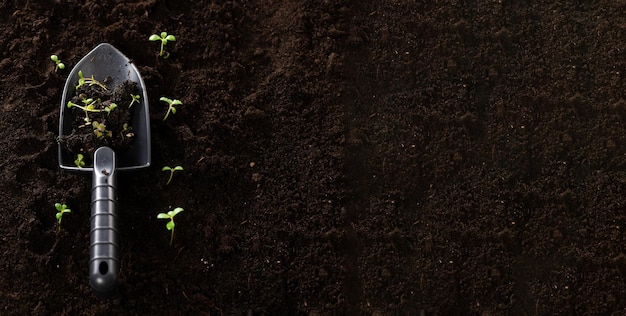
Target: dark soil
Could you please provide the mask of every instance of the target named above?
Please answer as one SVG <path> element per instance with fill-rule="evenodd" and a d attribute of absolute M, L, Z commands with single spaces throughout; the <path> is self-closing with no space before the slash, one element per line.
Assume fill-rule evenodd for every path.
<path fill-rule="evenodd" d="M 622 315 L 626 307 L 626 127 L 626 5 L 621 1 L 375 1 L 369 0 L 307 1 L 72 1 L 0 1 L 0 142 L 0 201 L 5 208 L 0 219 L 0 315 L 68 314 L 315 315 Z M 56 141 L 62 88 L 69 68 L 100 42 L 109 42 L 134 61 L 146 82 L 151 108 L 153 167 L 119 175 L 121 254 L 120 295 L 112 301 L 95 299 L 87 282 L 91 178 L 59 171 Z M 178 217 L 173 247 L 168 246 L 169 233 L 155 215 L 179 207 L 186 209 Z M 178 41 L 168 44 L 169 59 L 158 58 L 159 43 L 147 41 L 151 34 L 163 31 L 176 35 Z M 74 211 L 63 219 L 61 234 L 56 234 L 54 202 L 65 202 Z M 160 96 L 182 100 L 177 113 L 162 121 L 167 108 Z M 185 167 L 168 186 L 164 165 Z M 55 73 L 49 55 L 57 54 L 68 68 Z"/>

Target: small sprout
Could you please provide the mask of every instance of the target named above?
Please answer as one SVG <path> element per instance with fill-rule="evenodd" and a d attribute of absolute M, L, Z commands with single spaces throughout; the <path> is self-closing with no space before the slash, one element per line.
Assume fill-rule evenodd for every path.
<path fill-rule="evenodd" d="M 80 100 L 82 101 L 85 106 L 85 107 L 89 109 L 93 109 L 94 108 L 95 100 L 94 100 L 91 98 L 84 98 Z"/>
<path fill-rule="evenodd" d="M 84 110 L 81 106 L 79 106 L 76 104 L 70 101 L 68 101 L 67 106 L 67 108 L 78 107 Z"/>
<path fill-rule="evenodd" d="M 114 103 L 110 103 L 109 105 L 104 108 L 104 111 L 108 114 L 106 115 L 110 115 L 110 113 L 118 106 Z"/>
<path fill-rule="evenodd" d="M 71 209 L 67 208 L 67 205 L 65 204 L 55 203 L 55 207 L 58 212 L 56 214 L 56 218 L 58 223 L 57 232 L 58 233 L 59 233 L 61 229 L 61 225 L 63 214 L 67 213 L 71 213 Z"/>
<path fill-rule="evenodd" d="M 83 75 L 82 71 L 81 69 L 78 73 L 79 77 L 78 82 L 75 88 L 77 89 L 85 84 L 85 80 L 86 80 Z"/>
<path fill-rule="evenodd" d="M 176 41 L 176 39 L 174 35 L 168 35 L 167 32 L 161 32 L 160 36 L 155 34 L 151 35 L 149 38 L 150 41 L 160 41 L 161 43 L 159 55 L 165 59 L 169 58 L 169 53 L 164 52 L 164 47 L 168 42 L 169 41 Z"/>
<path fill-rule="evenodd" d="M 75 161 L 74 160 L 75 165 L 79 168 L 81 168 L 85 166 L 84 157 L 82 154 L 77 154 L 77 157 Z"/>
<path fill-rule="evenodd" d="M 100 112 L 103 110 L 95 109 L 94 105 L 95 103 L 96 102 L 91 99 L 82 99 L 83 103 L 85 103 L 85 106 L 81 106 L 77 104 L 70 101 L 68 101 L 67 107 L 70 108 L 75 107 L 80 109 L 86 112 L 93 112 L 95 113 Z"/>
<path fill-rule="evenodd" d="M 173 241 L 175 224 L 174 221 L 174 217 L 179 213 L 183 211 L 183 208 L 178 207 L 173 210 L 166 213 L 159 213 L 157 216 L 158 219 L 168 219 L 169 221 L 166 225 L 167 230 L 171 231 L 170 245 L 171 247 Z"/>
<path fill-rule="evenodd" d="M 126 123 L 124 123 L 122 131 L 120 133 L 121 138 L 123 139 L 126 137 L 133 137 L 134 135 L 134 133 L 132 133 L 132 127 L 130 126 Z"/>
<path fill-rule="evenodd" d="M 93 121 L 92 126 L 93 126 L 94 134 L 95 134 L 97 138 L 101 138 L 105 136 L 110 137 L 112 137 L 112 132 L 108 130 L 106 130 L 106 126 L 104 123 L 100 123 L 97 121 Z"/>
<path fill-rule="evenodd" d="M 169 185 L 173 177 L 174 172 L 177 171 L 182 171 L 183 169 L 183 167 L 181 166 L 177 166 L 173 168 L 172 168 L 168 166 L 164 166 L 162 169 L 162 171 L 170 171 L 169 179 L 168 180 L 166 184 L 167 185 Z"/>
<path fill-rule="evenodd" d="M 161 97 L 160 100 L 161 101 L 168 103 L 169 108 L 163 120 L 164 121 L 166 120 L 170 113 L 175 114 L 176 112 L 176 107 L 175 109 L 174 105 L 182 105 L 182 102 L 178 100 L 175 99 L 173 100 L 170 99 L 165 97 Z"/>
<path fill-rule="evenodd" d="M 57 72 L 58 69 L 64 70 L 65 66 L 61 61 L 57 55 L 51 55 L 50 58 L 55 64 L 55 70 L 53 71 Z"/>
<path fill-rule="evenodd" d="M 134 103 L 140 104 L 138 103 L 140 103 L 139 99 L 140 101 L 140 95 L 138 95 L 130 94 L 132 99 L 129 105 L 129 109 L 131 108 Z"/>
<path fill-rule="evenodd" d="M 87 83 L 89 83 L 90 86 L 94 85 L 98 85 L 100 87 L 104 90 L 108 90 L 105 84 L 102 83 L 96 80 L 93 75 L 89 78 L 85 78 L 81 69 L 78 73 L 79 76 L 78 83 L 75 88 L 77 89 Z"/>
<path fill-rule="evenodd" d="M 85 119 L 84 117 L 85 124 L 82 126 L 87 126 L 91 124 L 91 122 L 88 115 L 89 112 L 101 112 L 101 110 L 96 110 L 94 107 L 95 102 L 91 99 L 82 99 L 83 103 L 85 103 L 85 106 L 81 106 L 70 101 L 68 101 L 67 106 L 69 108 L 75 107 L 80 109 L 84 111 Z"/>

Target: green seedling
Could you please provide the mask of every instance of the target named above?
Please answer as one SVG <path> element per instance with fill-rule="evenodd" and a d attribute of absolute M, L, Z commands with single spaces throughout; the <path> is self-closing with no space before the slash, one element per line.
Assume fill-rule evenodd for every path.
<path fill-rule="evenodd" d="M 110 113 L 118 106 L 114 103 L 110 103 L 109 105 L 104 108 L 104 111 L 108 114 L 106 115 L 110 115 Z"/>
<path fill-rule="evenodd" d="M 70 101 L 68 101 L 67 107 L 70 108 L 75 107 L 80 109 L 84 111 L 85 115 L 84 122 L 85 120 L 85 126 L 91 124 L 88 114 L 90 112 L 95 113 L 106 112 L 108 116 L 117 106 L 115 103 L 111 103 L 103 109 L 96 109 L 95 104 L 100 102 L 100 98 L 96 101 L 91 98 L 85 98 L 81 100 L 84 104 L 84 106 L 79 105 Z"/>
<path fill-rule="evenodd" d="M 164 121 L 167 119 L 170 113 L 175 114 L 176 112 L 176 107 L 175 109 L 174 105 L 182 105 L 182 102 L 178 100 L 174 99 L 174 100 L 164 97 L 161 97 L 160 100 L 161 101 L 168 103 L 169 108 L 163 120 Z"/>
<path fill-rule="evenodd" d="M 104 90 L 108 90 L 106 86 L 106 85 L 95 79 L 93 75 L 91 77 L 85 78 L 83 75 L 82 70 L 78 72 L 79 77 L 78 82 L 75 88 L 77 89 L 85 84 L 89 84 L 89 86 L 96 85 L 100 87 Z"/>
<path fill-rule="evenodd" d="M 96 113 L 101 112 L 103 111 L 99 109 L 95 109 L 94 105 L 96 103 L 93 99 L 89 98 L 91 99 L 85 99 L 81 100 L 86 104 L 83 106 L 77 104 L 70 101 L 68 101 L 67 106 L 69 108 L 75 107 L 80 109 L 86 112 L 91 112 Z"/>
<path fill-rule="evenodd" d="M 65 66 L 61 61 L 57 55 L 51 55 L 50 58 L 55 64 L 55 70 L 53 71 L 57 72 L 58 69 L 64 70 Z"/>
<path fill-rule="evenodd" d="M 158 219 L 168 219 L 169 221 L 166 225 L 167 230 L 171 230 L 170 246 L 172 245 L 174 236 L 174 227 L 175 229 L 174 217 L 179 213 L 183 211 L 184 211 L 183 208 L 178 207 L 173 210 L 166 213 L 159 213 L 157 216 Z"/>
<path fill-rule="evenodd" d="M 149 38 L 150 41 L 160 41 L 161 43 L 159 55 L 165 59 L 167 59 L 168 58 L 170 54 L 165 52 L 164 50 L 164 46 L 170 41 L 176 41 L 176 39 L 174 35 L 169 35 L 165 32 L 161 32 L 160 36 L 156 34 L 151 35 Z"/>
<path fill-rule="evenodd" d="M 131 106 L 135 103 L 139 104 L 140 103 L 139 99 L 140 101 L 140 95 L 138 95 L 130 94 L 132 99 L 129 105 L 129 109 L 133 107 Z"/>
<path fill-rule="evenodd" d="M 184 170 L 182 166 L 177 166 L 173 168 L 172 168 L 168 166 L 164 166 L 162 169 L 162 171 L 169 171 L 170 173 L 169 178 L 166 184 L 167 185 L 170 183 L 173 177 L 175 171 L 180 171 Z"/>
<path fill-rule="evenodd" d="M 133 137 L 134 135 L 134 133 L 132 133 L 132 127 L 130 126 L 126 123 L 124 123 L 122 131 L 120 133 L 121 138 L 123 139 L 126 137 Z"/>
<path fill-rule="evenodd" d="M 58 224 L 57 233 L 59 233 L 61 229 L 61 224 L 63 215 L 66 213 L 71 213 L 71 209 L 67 208 L 67 204 L 55 203 L 55 207 L 57 211 L 56 216 L 56 217 Z"/>
<path fill-rule="evenodd" d="M 75 165 L 79 168 L 83 168 L 85 166 L 84 157 L 82 154 L 77 154 L 77 157 L 75 161 L 74 160 Z"/>
<path fill-rule="evenodd" d="M 86 81 L 86 80 L 83 75 L 82 71 L 81 69 L 78 73 L 79 77 L 78 82 L 75 88 L 77 89 L 84 85 Z"/>
<path fill-rule="evenodd" d="M 94 106 L 96 102 L 96 101 L 91 98 L 82 98 L 81 101 L 84 105 L 87 108 L 92 110 L 96 107 Z"/>
<path fill-rule="evenodd" d="M 94 134 L 95 134 L 97 138 L 101 138 L 105 136 L 110 137 L 112 137 L 112 131 L 110 131 L 106 129 L 106 125 L 104 123 L 100 123 L 97 121 L 93 121 L 92 125 L 93 127 Z"/>
<path fill-rule="evenodd" d="M 84 117 L 85 124 L 82 126 L 86 126 L 91 124 L 91 122 L 88 113 L 91 112 L 96 113 L 101 112 L 101 110 L 95 109 L 94 106 L 95 102 L 91 99 L 83 99 L 82 101 L 87 105 L 83 106 L 77 104 L 70 101 L 68 101 L 67 106 L 69 108 L 75 107 L 80 109 L 84 111 L 85 119 Z"/>

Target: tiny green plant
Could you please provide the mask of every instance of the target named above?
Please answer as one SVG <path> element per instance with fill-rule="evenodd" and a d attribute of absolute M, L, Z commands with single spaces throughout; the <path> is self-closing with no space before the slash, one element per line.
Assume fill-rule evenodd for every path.
<path fill-rule="evenodd" d="M 129 105 L 129 109 L 133 107 L 131 106 L 135 103 L 139 104 L 140 102 L 140 95 L 138 95 L 130 94 L 130 95 L 132 99 Z"/>
<path fill-rule="evenodd" d="M 85 116 L 84 118 L 85 124 L 82 126 L 87 126 L 91 124 L 92 124 L 89 117 L 88 112 L 97 113 L 103 111 L 95 108 L 94 104 L 96 103 L 93 99 L 89 98 L 90 99 L 84 99 L 81 101 L 85 104 L 84 106 L 68 101 L 67 106 L 69 108 L 75 107 L 80 109 L 83 110 Z"/>
<path fill-rule="evenodd" d="M 77 84 L 75 88 L 77 89 L 84 85 L 86 81 L 86 80 L 83 75 L 82 71 L 81 69 L 78 73 L 79 77 Z"/>
<path fill-rule="evenodd" d="M 176 166 L 173 168 L 172 168 L 168 166 L 164 166 L 162 169 L 162 171 L 168 171 L 170 172 L 168 181 L 167 181 L 166 185 L 170 185 L 169 184 L 171 181 L 175 172 L 176 171 L 180 171 L 184 170 L 182 166 Z"/>
<path fill-rule="evenodd" d="M 58 68 L 59 69 L 63 70 L 65 67 L 64 62 L 63 64 L 57 55 L 51 55 L 50 58 L 55 64 L 55 70 L 53 71 L 57 72 Z"/>
<path fill-rule="evenodd" d="M 170 247 L 172 245 L 174 236 L 174 230 L 175 226 L 174 217 L 179 213 L 183 211 L 184 211 L 183 208 L 178 207 L 173 210 L 169 211 L 166 213 L 159 213 L 157 216 L 158 219 L 168 219 L 169 221 L 166 225 L 167 230 L 171 231 L 170 243 Z"/>
<path fill-rule="evenodd" d="M 96 102 L 93 98 L 82 98 L 81 101 L 84 105 L 85 107 L 93 110 Z"/>
<path fill-rule="evenodd" d="M 57 211 L 56 215 L 57 223 L 58 221 L 57 233 L 59 233 L 61 229 L 61 224 L 63 215 L 67 213 L 71 213 L 71 209 L 67 208 L 67 204 L 55 203 L 55 207 Z"/>
<path fill-rule="evenodd" d="M 111 115 L 110 114 L 117 106 L 117 104 L 113 103 L 111 103 L 103 109 L 107 114 L 107 115 Z"/>
<path fill-rule="evenodd" d="M 81 69 L 78 73 L 79 77 L 78 82 L 75 88 L 77 89 L 84 85 L 88 83 L 90 86 L 95 85 L 99 86 L 100 87 L 104 90 L 108 90 L 105 84 L 95 79 L 93 75 L 91 77 L 85 78 L 82 72 L 82 70 Z"/>
<path fill-rule="evenodd" d="M 167 103 L 169 107 L 165 116 L 163 120 L 164 121 L 167 119 L 170 113 L 175 114 L 176 112 L 176 108 L 173 106 L 178 105 L 182 105 L 182 102 L 179 100 L 175 99 L 173 100 L 165 97 L 161 97 L 160 100 Z"/>
<path fill-rule="evenodd" d="M 121 138 L 124 139 L 126 138 L 124 137 L 133 137 L 134 135 L 134 133 L 132 131 L 132 127 L 127 124 L 129 123 L 124 123 L 122 130 L 120 133 Z"/>
<path fill-rule="evenodd" d="M 174 35 L 168 35 L 167 32 L 162 32 L 161 31 L 160 36 L 156 34 L 151 35 L 149 38 L 150 41 L 161 41 L 159 56 L 163 57 L 164 59 L 168 58 L 170 54 L 164 51 L 164 46 L 170 41 L 176 41 L 176 39 Z"/>
<path fill-rule="evenodd" d="M 106 136 L 110 138 L 111 136 L 112 138 L 112 131 L 106 129 L 106 125 L 97 121 L 93 121 L 92 125 L 94 133 L 98 139 Z"/>
<path fill-rule="evenodd" d="M 83 110 L 85 116 L 84 118 L 85 124 L 82 126 L 86 126 L 91 124 L 91 122 L 89 116 L 89 112 L 99 112 L 99 111 L 94 109 L 93 105 L 91 105 L 81 106 L 77 104 L 70 101 L 68 101 L 67 106 L 67 108 L 70 108 L 75 107 L 80 109 Z"/>
<path fill-rule="evenodd" d="M 85 166 L 84 157 L 82 154 L 77 154 L 77 157 L 75 161 L 74 160 L 75 165 L 79 168 L 83 168 Z"/>

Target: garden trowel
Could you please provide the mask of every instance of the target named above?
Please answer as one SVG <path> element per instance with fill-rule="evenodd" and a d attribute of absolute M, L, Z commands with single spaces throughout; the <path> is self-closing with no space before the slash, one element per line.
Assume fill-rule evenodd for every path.
<path fill-rule="evenodd" d="M 148 99 L 145 85 L 137 69 L 128 58 L 110 44 L 102 43 L 95 48 L 79 61 L 69 74 L 63 91 L 60 108 L 59 139 L 72 133 L 73 115 L 67 104 L 75 94 L 75 87 L 80 77 L 79 72 L 85 77 L 107 78 L 107 85 L 116 86 L 127 80 L 136 82 L 141 104 L 133 108 L 131 122 L 134 139 L 130 148 L 121 152 L 116 152 L 108 147 L 100 147 L 93 153 L 93 165 L 80 167 L 76 165 L 73 154 L 59 143 L 58 155 L 60 168 L 77 173 L 91 172 L 92 176 L 90 248 L 89 277 L 91 286 L 97 297 L 110 298 L 117 293 L 119 266 L 119 242 L 117 216 L 117 171 L 134 170 L 149 167 L 151 162 L 151 150 Z"/>

